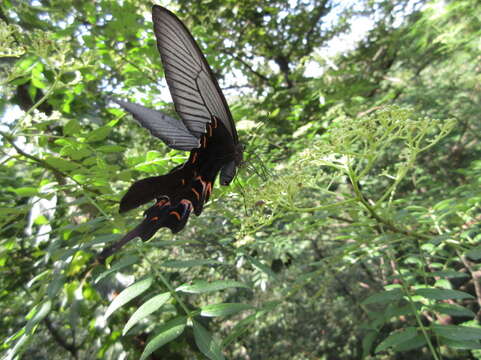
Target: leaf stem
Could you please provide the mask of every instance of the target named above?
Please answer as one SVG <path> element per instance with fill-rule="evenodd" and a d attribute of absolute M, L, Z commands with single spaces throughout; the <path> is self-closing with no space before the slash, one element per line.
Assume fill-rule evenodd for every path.
<path fill-rule="evenodd" d="M 371 216 L 373 218 L 378 222 L 382 224 L 392 232 L 404 234 L 404 235 L 421 239 L 428 240 L 432 237 L 426 235 L 411 231 L 400 228 L 395 225 L 390 221 L 380 216 L 364 197 L 359 188 L 357 178 L 352 170 L 349 167 L 348 174 L 349 178 L 352 184 L 357 200 L 364 206 Z"/>
<path fill-rule="evenodd" d="M 189 318 L 192 317 L 192 313 L 178 295 L 175 290 L 168 281 L 158 269 L 156 265 L 149 258 L 147 254 L 143 251 L 142 246 L 138 246 L 137 249 L 143 256 L 147 262 L 151 265 L 151 269 L 153 269 L 156 275 L 161 280 L 164 285 L 179 304 Z"/>
<path fill-rule="evenodd" d="M 397 269 L 397 274 L 401 280 L 401 285 L 404 293 L 407 298 L 410 305 L 412 311 L 416 319 L 416 321 L 421 330 L 431 352 L 435 360 L 441 360 L 433 345 L 430 338 L 426 328 L 423 324 L 415 305 L 413 300 L 407 287 L 406 282 L 401 272 Z M 396 261 L 388 252 L 387 255 L 392 263 Z"/>

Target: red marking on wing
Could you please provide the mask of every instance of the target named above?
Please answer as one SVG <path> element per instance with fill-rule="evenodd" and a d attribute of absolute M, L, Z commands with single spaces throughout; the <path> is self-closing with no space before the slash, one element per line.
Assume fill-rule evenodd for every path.
<path fill-rule="evenodd" d="M 189 213 L 192 211 L 193 207 L 193 205 L 191 201 L 186 199 L 184 199 L 180 201 L 180 203 L 186 206 L 187 206 L 187 208 L 186 212 Z"/>
<path fill-rule="evenodd" d="M 160 200 L 155 204 L 155 206 L 160 207 L 165 206 L 163 205 L 168 205 L 171 203 L 167 200 L 164 199 Z"/>
<path fill-rule="evenodd" d="M 200 198 L 200 194 L 193 188 L 191 189 L 192 191 L 195 195 L 198 201 Z"/>
<path fill-rule="evenodd" d="M 200 182 L 202 186 L 202 193 L 205 193 L 206 183 L 202 178 L 201 176 L 198 176 L 194 179 L 199 181 L 200 181 Z"/>
<path fill-rule="evenodd" d="M 179 202 L 182 204 L 186 205 L 190 208 L 192 207 L 192 203 L 191 201 L 186 199 L 183 199 Z"/>
<path fill-rule="evenodd" d="M 197 158 L 197 152 L 193 152 L 192 155 L 192 164 L 194 164 L 196 162 Z"/>
<path fill-rule="evenodd" d="M 210 197 L 212 190 L 212 183 L 210 182 L 208 182 L 205 190 L 206 196 L 207 198 Z"/>
<path fill-rule="evenodd" d="M 154 221 L 155 221 L 159 219 L 156 215 L 155 217 L 154 217 L 149 220 Z"/>
<path fill-rule="evenodd" d="M 174 211 L 172 211 L 168 214 L 171 215 L 175 215 L 179 221 L 181 220 L 181 216 L 178 212 Z"/>

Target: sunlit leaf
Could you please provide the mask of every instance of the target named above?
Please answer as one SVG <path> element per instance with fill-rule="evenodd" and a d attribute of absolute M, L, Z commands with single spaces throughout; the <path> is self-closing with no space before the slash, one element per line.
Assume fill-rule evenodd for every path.
<path fill-rule="evenodd" d="M 416 294 L 429 299 L 439 300 L 456 299 L 473 299 L 475 298 L 471 295 L 462 291 L 446 289 L 428 288 L 422 288 L 415 291 Z"/>
<path fill-rule="evenodd" d="M 218 304 L 214 304 L 208 305 L 201 307 L 201 315 L 207 317 L 211 317 L 226 316 L 240 312 L 246 310 L 254 308 L 251 305 L 239 303 L 220 303 Z"/>
<path fill-rule="evenodd" d="M 64 125 L 63 130 L 63 134 L 67 136 L 70 135 L 78 135 L 81 129 L 81 127 L 77 120 L 73 119 L 71 119 Z"/>
<path fill-rule="evenodd" d="M 156 350 L 181 335 L 184 330 L 186 323 L 187 317 L 179 317 L 170 321 L 157 330 L 154 336 L 147 344 L 139 360 L 143 360 L 145 359 Z"/>
<path fill-rule="evenodd" d="M 164 293 L 153 297 L 140 306 L 132 315 L 125 326 L 122 332 L 124 336 L 133 326 L 146 317 L 157 310 L 165 304 L 171 297 L 170 293 Z"/>
<path fill-rule="evenodd" d="M 109 135 L 112 130 L 112 127 L 107 126 L 103 126 L 94 130 L 89 133 L 86 139 L 87 142 L 95 142 L 103 140 Z"/>
<path fill-rule="evenodd" d="M 148 277 L 144 279 L 136 282 L 127 288 L 122 291 L 118 296 L 116 296 L 107 309 L 105 314 L 105 318 L 107 318 L 115 311 L 120 308 L 134 298 L 138 296 L 148 289 L 151 285 L 153 281 L 153 277 Z"/>
<path fill-rule="evenodd" d="M 27 333 L 31 332 L 33 328 L 47 316 L 51 310 L 52 304 L 51 300 L 47 300 L 37 307 L 37 310 L 33 316 L 29 320 L 25 327 Z"/>
<path fill-rule="evenodd" d="M 95 279 L 95 283 L 97 283 L 103 279 L 111 274 L 116 272 L 124 268 L 132 265 L 138 262 L 139 258 L 138 256 L 130 255 L 123 257 L 114 263 L 112 264 L 110 269 L 102 273 Z"/>
<path fill-rule="evenodd" d="M 12 190 L 14 192 L 18 195 L 28 197 L 36 195 L 38 193 L 38 189 L 33 187 L 20 187 Z"/>
<path fill-rule="evenodd" d="M 46 162 L 54 168 L 59 170 L 62 171 L 70 171 L 78 168 L 80 165 L 76 163 L 57 157 L 51 156 L 47 156 L 45 159 Z"/>

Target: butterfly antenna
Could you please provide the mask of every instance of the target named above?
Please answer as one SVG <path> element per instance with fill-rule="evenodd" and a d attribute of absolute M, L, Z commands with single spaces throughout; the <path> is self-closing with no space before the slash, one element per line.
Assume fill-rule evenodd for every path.
<path fill-rule="evenodd" d="M 245 162 L 247 168 L 258 176 L 264 181 L 267 181 L 270 176 L 271 176 L 270 172 L 266 166 L 265 166 L 263 161 L 258 155 L 254 153 L 253 155 L 257 161 L 257 162 L 256 166 L 250 159 Z"/>
<path fill-rule="evenodd" d="M 241 182 L 237 179 L 237 174 L 235 178 L 235 183 L 239 190 L 240 195 L 241 194 L 243 201 L 245 216 L 249 215 L 248 214 L 247 207 L 246 192 L 244 187 Z"/>

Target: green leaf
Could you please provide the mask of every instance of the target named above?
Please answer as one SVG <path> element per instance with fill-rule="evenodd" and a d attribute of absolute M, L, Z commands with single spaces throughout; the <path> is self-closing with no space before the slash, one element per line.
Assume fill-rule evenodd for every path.
<path fill-rule="evenodd" d="M 195 341 L 200 351 L 207 357 L 212 360 L 221 360 L 225 359 L 221 351 L 221 346 L 219 342 L 214 339 L 208 330 L 203 327 L 200 323 L 194 320 L 193 325 L 194 335 Z"/>
<path fill-rule="evenodd" d="M 103 126 L 94 130 L 89 133 L 86 139 L 87 142 L 95 142 L 103 140 L 108 136 L 112 129 L 112 127 L 108 126 Z"/>
<path fill-rule="evenodd" d="M 38 194 L 38 189 L 33 187 L 18 187 L 20 188 L 12 189 L 10 190 L 16 193 L 16 194 L 20 196 L 29 197 L 34 196 Z"/>
<path fill-rule="evenodd" d="M 93 152 L 86 147 L 83 147 L 67 145 L 60 150 L 60 155 L 69 157 L 72 159 L 77 161 L 87 157 L 91 155 L 92 153 Z"/>
<path fill-rule="evenodd" d="M 31 77 L 32 85 L 36 87 L 36 88 L 43 89 L 47 87 L 47 84 L 45 76 L 43 72 L 44 68 L 42 64 L 43 63 L 38 62 L 33 68 L 31 72 Z"/>
<path fill-rule="evenodd" d="M 452 270 L 448 270 L 444 271 L 437 271 L 429 273 L 426 273 L 426 275 L 433 277 L 455 278 L 465 278 L 469 277 L 469 275 L 465 273 Z"/>
<path fill-rule="evenodd" d="M 452 325 L 439 325 L 433 324 L 431 327 L 434 332 L 439 336 L 452 340 L 457 341 L 465 341 L 476 340 L 481 339 L 481 328 L 473 327 L 462 326 Z"/>
<path fill-rule="evenodd" d="M 15 66 L 17 67 L 21 70 L 25 71 L 27 70 L 38 61 L 38 57 L 34 56 L 28 56 L 30 57 L 26 57 L 18 61 Z"/>
<path fill-rule="evenodd" d="M 122 146 L 116 145 L 105 145 L 98 147 L 97 150 L 106 153 L 122 152 L 126 149 Z"/>
<path fill-rule="evenodd" d="M 41 225 L 48 224 L 49 222 L 49 221 L 44 215 L 40 215 L 35 218 L 34 223 L 37 225 Z"/>
<path fill-rule="evenodd" d="M 14 208 L 6 207 L 0 207 L 0 215 L 3 216 L 17 214 L 21 214 L 25 213 L 31 209 L 27 209 L 23 206 L 18 206 L 20 207 L 12 207 Z M 14 191 L 13 188 L 12 191 Z"/>
<path fill-rule="evenodd" d="M 163 157 L 161 153 L 158 151 L 151 150 L 146 153 L 146 162 L 154 162 L 160 158 L 162 158 Z"/>
<path fill-rule="evenodd" d="M 450 340 L 452 339 L 443 338 L 442 340 L 442 344 L 443 344 L 450 347 L 454 349 L 464 350 L 468 350 L 481 349 L 481 343 L 474 341 Z"/>
<path fill-rule="evenodd" d="M 425 298 L 436 300 L 459 299 L 473 299 L 475 298 L 471 295 L 462 291 L 446 289 L 428 288 L 424 288 L 415 290 L 415 294 L 421 296 Z"/>
<path fill-rule="evenodd" d="M 64 284 L 66 280 L 66 277 L 62 274 L 58 274 L 58 273 L 54 275 L 53 279 L 48 286 L 47 290 L 47 294 L 49 298 L 53 298 L 57 296 L 58 293 Z"/>
<path fill-rule="evenodd" d="M 46 162 L 51 166 L 61 171 L 70 171 L 78 168 L 80 165 L 76 163 L 60 158 L 52 156 L 49 156 L 45 158 L 45 162 Z"/>
<path fill-rule="evenodd" d="M 198 266 L 217 264 L 221 264 L 221 262 L 215 260 L 201 259 L 190 259 L 192 260 L 172 261 L 167 261 L 162 263 L 161 266 L 175 268 L 188 268 Z"/>
<path fill-rule="evenodd" d="M 140 360 L 144 360 L 155 351 L 162 346 L 180 336 L 184 330 L 186 323 L 187 317 L 179 317 L 170 321 L 161 327 L 156 331 L 156 335 L 148 342 L 141 356 Z"/>
<path fill-rule="evenodd" d="M 261 311 L 250 315 L 238 322 L 231 330 L 230 334 L 226 337 L 222 343 L 222 346 L 225 347 L 227 346 L 243 333 L 250 329 L 249 328 L 248 324 L 249 325 L 257 319 L 258 315 L 265 313 L 265 311 Z"/>
<path fill-rule="evenodd" d="M 33 335 L 30 333 L 26 333 L 28 334 L 23 334 L 12 349 L 10 353 L 9 352 L 9 357 L 5 357 L 4 359 L 9 359 L 7 360 L 13 359 L 17 359 L 19 358 L 14 356 L 22 352 L 26 346 L 30 341 Z"/>
<path fill-rule="evenodd" d="M 112 264 L 110 269 L 102 273 L 95 279 L 94 283 L 97 283 L 109 275 L 121 269 L 132 265 L 138 262 L 139 259 L 138 256 L 128 255 L 130 256 L 125 256 L 120 259 L 114 263 Z"/>
<path fill-rule="evenodd" d="M 28 322 L 25 327 L 27 333 L 30 333 L 34 327 L 44 319 L 49 313 L 51 309 L 52 302 L 49 300 L 43 303 L 39 306 L 36 308 L 38 309 Z"/>
<path fill-rule="evenodd" d="M 106 319 L 115 311 L 124 305 L 128 302 L 142 293 L 148 289 L 151 285 L 153 281 L 153 277 L 148 277 L 135 283 L 130 286 L 122 291 L 112 302 L 107 309 L 105 315 Z"/>
<path fill-rule="evenodd" d="M 255 258 L 251 256 L 247 255 L 245 255 L 248 260 L 249 258 L 249 260 L 254 267 L 263 272 L 271 278 L 276 279 L 277 279 L 277 275 L 273 272 L 269 266 L 267 266 Z"/>
<path fill-rule="evenodd" d="M 170 293 L 167 292 L 153 297 L 140 306 L 129 319 L 123 330 L 122 335 L 125 335 L 133 326 L 146 317 L 164 305 L 171 297 Z"/>
<path fill-rule="evenodd" d="M 415 327 L 408 327 L 404 329 L 393 333 L 392 333 L 376 347 L 375 352 L 376 353 L 383 351 L 391 347 L 399 345 L 413 338 L 417 335 L 417 331 Z"/>
<path fill-rule="evenodd" d="M 246 310 L 254 308 L 250 304 L 236 303 L 220 303 L 218 304 L 214 304 L 208 305 L 201 307 L 201 316 L 210 317 L 226 316 L 240 312 Z"/>
<path fill-rule="evenodd" d="M 363 354 L 362 357 L 363 359 L 367 357 L 371 352 L 372 346 L 378 335 L 378 331 L 371 331 L 373 330 L 369 331 L 363 336 L 362 343 Z"/>
<path fill-rule="evenodd" d="M 230 281 L 221 280 L 217 281 L 210 282 L 204 281 L 198 281 L 192 284 L 185 284 L 178 287 L 175 291 L 181 291 L 187 293 L 203 293 L 221 290 L 228 288 L 237 288 L 235 287 L 249 288 L 248 286 L 239 282 L 235 281 Z"/>
<path fill-rule="evenodd" d="M 480 260 L 481 258 L 481 245 L 470 250 L 466 253 L 466 256 L 473 260 Z"/>
<path fill-rule="evenodd" d="M 73 119 L 66 123 L 63 128 L 63 134 L 66 136 L 73 135 L 77 135 L 80 133 L 81 127 L 77 120 Z"/>
<path fill-rule="evenodd" d="M 426 345 L 426 339 L 423 334 L 419 334 L 414 337 L 398 345 L 394 346 L 394 350 L 398 352 L 407 351 L 408 351 L 419 348 L 425 345 Z"/>
<path fill-rule="evenodd" d="M 375 303 L 385 303 L 393 301 L 402 299 L 404 295 L 401 289 L 393 289 L 395 290 L 390 290 L 377 293 L 372 295 L 365 299 L 362 303 L 364 305 Z"/>
<path fill-rule="evenodd" d="M 438 303 L 439 304 L 433 304 L 432 309 L 437 312 L 453 316 L 465 316 L 472 317 L 476 316 L 475 313 L 468 309 L 456 304 Z"/>

